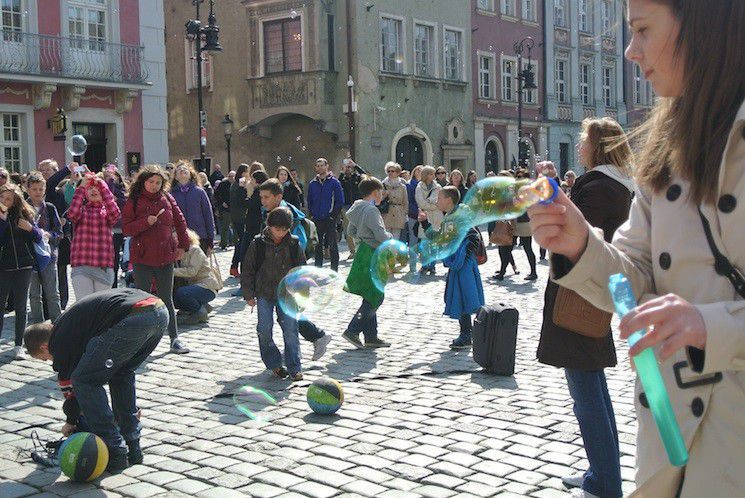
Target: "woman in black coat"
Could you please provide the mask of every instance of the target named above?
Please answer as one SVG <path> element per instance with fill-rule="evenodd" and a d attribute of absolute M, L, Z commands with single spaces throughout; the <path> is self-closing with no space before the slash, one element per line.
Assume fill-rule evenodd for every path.
<path fill-rule="evenodd" d="M 580 427 L 590 467 L 585 473 L 563 478 L 565 484 L 582 489 L 594 495 L 611 498 L 622 496 L 617 430 L 603 368 L 617 365 L 612 333 L 600 338 L 591 338 L 558 326 L 551 321 L 559 286 L 550 279 L 545 294 L 543 321 L 537 355 L 539 362 L 565 369 L 568 387 L 574 402 L 574 411 Z M 606 241 L 611 241 L 615 232 L 628 218 L 634 185 L 629 168 L 631 153 L 625 134 L 619 124 L 610 118 L 584 120 L 578 151 L 580 163 L 589 171 L 576 180 L 570 197 L 593 227 L 602 228 Z M 619 143 L 609 151 L 608 141 Z"/>

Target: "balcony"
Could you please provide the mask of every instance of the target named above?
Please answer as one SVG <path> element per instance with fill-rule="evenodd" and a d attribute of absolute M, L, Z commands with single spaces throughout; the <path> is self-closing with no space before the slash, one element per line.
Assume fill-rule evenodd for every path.
<path fill-rule="evenodd" d="M 144 60 L 144 47 L 77 38 L 67 38 L 5 30 L 0 30 L 0 71 L 7 80 L 9 74 L 13 80 L 23 81 L 48 81 L 56 83 L 61 78 L 76 80 L 112 83 L 130 86 L 143 86 L 147 84 L 148 70 Z"/>
<path fill-rule="evenodd" d="M 249 87 L 250 125 L 270 126 L 283 117 L 292 114 L 301 114 L 325 125 L 325 130 L 334 133 L 337 108 L 335 110 L 337 73 L 328 71 L 310 71 L 273 74 L 258 78 L 253 78 L 248 80 Z"/>

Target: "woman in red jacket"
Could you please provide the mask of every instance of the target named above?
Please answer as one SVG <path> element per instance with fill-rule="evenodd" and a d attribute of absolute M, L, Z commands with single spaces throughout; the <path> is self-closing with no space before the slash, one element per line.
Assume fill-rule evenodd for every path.
<path fill-rule="evenodd" d="M 166 174 L 159 166 L 147 165 L 140 170 L 130 186 L 129 197 L 123 209 L 122 228 L 124 236 L 131 236 L 130 247 L 130 260 L 133 264 L 135 287 L 150 292 L 153 279 L 155 283 L 157 296 L 166 304 L 169 314 L 169 334 L 171 341 L 171 353 L 188 353 L 189 349 L 178 337 L 175 313 L 172 296 L 174 262 L 178 260 L 190 246 L 185 219 L 174 199 L 168 192 L 168 182 Z M 175 230 L 178 242 L 171 236 Z"/>

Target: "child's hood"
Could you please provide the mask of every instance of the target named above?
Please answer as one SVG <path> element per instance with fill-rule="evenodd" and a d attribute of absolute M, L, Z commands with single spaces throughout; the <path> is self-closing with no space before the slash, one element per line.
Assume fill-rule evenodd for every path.
<path fill-rule="evenodd" d="M 362 220 L 369 216 L 374 212 L 379 214 L 378 208 L 369 200 L 360 199 L 354 202 L 347 212 L 346 215 L 350 223 L 359 226 Z"/>

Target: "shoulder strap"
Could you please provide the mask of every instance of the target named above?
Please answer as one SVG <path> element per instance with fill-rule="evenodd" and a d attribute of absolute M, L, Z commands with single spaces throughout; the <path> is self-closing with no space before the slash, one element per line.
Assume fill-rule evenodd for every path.
<path fill-rule="evenodd" d="M 262 239 L 260 234 L 255 237 L 256 245 L 255 271 L 254 274 L 257 275 L 259 270 L 262 266 L 265 258 L 266 245 Z"/>
<path fill-rule="evenodd" d="M 698 210 L 710 249 L 715 259 L 715 263 L 714 267 L 717 274 L 727 277 L 730 280 L 738 294 L 745 299 L 745 276 L 730 262 L 726 256 L 719 251 L 713 238 L 709 222 L 699 207 Z"/>

